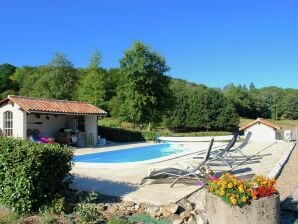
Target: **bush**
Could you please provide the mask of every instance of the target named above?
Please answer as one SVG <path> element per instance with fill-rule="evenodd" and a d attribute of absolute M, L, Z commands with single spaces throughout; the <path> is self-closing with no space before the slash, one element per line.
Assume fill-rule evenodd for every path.
<path fill-rule="evenodd" d="M 63 197 L 64 192 L 68 187 L 70 180 L 69 170 L 71 170 L 72 149 L 55 144 L 39 144 L 30 142 L 26 140 L 4 137 L 0 137 L 0 202 L 6 205 L 16 212 L 20 214 L 38 210 L 40 208 L 47 205 L 56 204 L 56 199 Z"/>
<path fill-rule="evenodd" d="M 102 136 L 111 141 L 118 142 L 132 142 L 137 141 L 154 140 L 154 138 L 156 135 L 156 133 L 152 131 L 135 131 L 117 128 L 107 127 L 98 126 L 98 134 Z"/>
<path fill-rule="evenodd" d="M 85 203 L 79 203 L 76 208 L 76 210 L 80 217 L 83 222 L 88 222 L 95 221 L 99 219 L 101 214 L 100 213 L 95 204 Z"/>

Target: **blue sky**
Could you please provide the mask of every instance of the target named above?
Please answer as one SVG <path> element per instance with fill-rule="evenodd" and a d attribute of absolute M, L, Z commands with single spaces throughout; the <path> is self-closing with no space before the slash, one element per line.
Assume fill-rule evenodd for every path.
<path fill-rule="evenodd" d="M 123 1 L 109 0 L 10 0 L 0 2 L 0 63 L 10 63 L 18 66 L 46 64 L 50 61 L 56 51 L 64 52 L 76 67 L 84 67 L 88 65 L 91 54 L 97 49 L 102 53 L 102 64 L 104 68 L 117 67 L 125 49 L 129 48 L 135 40 L 141 40 L 165 57 L 171 69 L 168 75 L 197 83 L 202 83 L 212 87 L 222 87 L 230 83 L 249 85 L 253 81 L 257 87 L 276 85 L 285 88 L 298 88 L 298 1 L 294 0 L 240 0 L 184 0 L 127 0 Z"/>

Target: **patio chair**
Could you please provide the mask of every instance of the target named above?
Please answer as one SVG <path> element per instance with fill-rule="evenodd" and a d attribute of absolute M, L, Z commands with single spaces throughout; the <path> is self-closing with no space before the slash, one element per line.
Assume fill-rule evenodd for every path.
<path fill-rule="evenodd" d="M 248 132 L 243 142 L 238 146 L 234 148 L 232 148 L 228 151 L 228 155 L 231 157 L 232 157 L 230 153 L 239 152 L 243 158 L 244 157 L 246 160 L 249 159 L 248 156 L 245 155 L 242 151 L 242 150 L 248 143 L 252 135 L 252 132 Z"/>
<path fill-rule="evenodd" d="M 195 179 L 199 180 L 205 177 L 206 173 L 203 169 L 204 166 L 208 160 L 210 155 L 211 149 L 213 145 L 214 139 L 212 138 L 207 149 L 203 160 L 195 167 L 191 169 L 186 169 L 170 168 L 166 168 L 154 171 L 153 171 L 147 176 L 142 179 L 141 184 L 141 185 L 145 183 L 146 180 L 151 179 L 152 179 L 175 178 L 170 187 L 172 187 L 176 184 L 178 180 L 185 179 Z"/>
<path fill-rule="evenodd" d="M 220 160 L 225 164 L 232 168 L 232 166 L 230 162 L 229 161 L 229 153 L 231 149 L 235 144 L 237 140 L 238 134 L 239 133 L 235 134 L 234 134 L 232 138 L 229 142 L 224 149 L 220 149 L 213 153 L 208 157 L 210 157 L 206 164 L 207 165 L 214 161 L 219 160 Z"/>

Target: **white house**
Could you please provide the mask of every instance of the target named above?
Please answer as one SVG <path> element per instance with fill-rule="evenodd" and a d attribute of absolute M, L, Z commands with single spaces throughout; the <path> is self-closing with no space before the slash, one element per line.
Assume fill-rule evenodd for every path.
<path fill-rule="evenodd" d="M 240 131 L 244 131 L 244 135 L 246 136 L 250 131 L 251 133 L 250 141 L 253 142 L 276 142 L 274 141 L 278 140 L 278 134 L 277 130 L 282 128 L 269 122 L 264 119 L 260 118 L 259 118 L 244 126 L 239 129 Z"/>
<path fill-rule="evenodd" d="M 15 96 L 11 95 L 0 102 L 0 130 L 4 135 L 9 136 L 18 137 L 26 139 L 32 130 L 38 130 L 41 136 L 48 138 L 54 138 L 61 130 L 69 132 L 69 137 L 71 134 L 74 140 L 80 138 L 81 143 L 88 143 L 92 145 L 97 145 L 97 123 L 99 118 L 106 116 L 107 113 L 103 110 L 91 104 L 82 102 L 74 101 L 58 100 L 35 98 L 20 96 Z"/>

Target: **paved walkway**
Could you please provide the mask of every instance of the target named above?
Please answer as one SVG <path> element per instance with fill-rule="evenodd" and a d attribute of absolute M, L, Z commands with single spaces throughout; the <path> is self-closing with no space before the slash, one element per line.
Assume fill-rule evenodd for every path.
<path fill-rule="evenodd" d="M 277 186 L 280 193 L 281 201 L 285 200 L 286 198 L 291 196 L 291 194 L 296 190 L 294 189 L 298 189 L 298 176 L 297 178 L 298 170 L 298 147 L 297 144 L 291 155 L 288 161 L 277 180 Z"/>
<path fill-rule="evenodd" d="M 175 202 L 183 198 L 189 194 L 197 190 L 199 186 L 178 185 L 174 188 L 169 188 L 169 184 L 147 184 L 143 186 L 139 185 L 143 177 L 145 177 L 150 169 L 155 168 L 157 169 L 167 167 L 171 167 L 186 168 L 192 165 L 195 165 L 200 161 L 192 160 L 193 154 L 175 159 L 152 164 L 137 164 L 133 163 L 124 165 L 118 164 L 109 165 L 101 164 L 80 164 L 73 167 L 72 172 L 75 176 L 73 188 L 90 191 L 94 190 L 101 193 L 123 197 L 124 199 L 157 204 L 167 202 Z M 237 175 L 245 175 L 253 173 L 267 175 L 289 147 L 291 143 L 278 142 L 280 143 L 250 143 L 243 149 L 243 153 L 249 156 L 254 156 L 250 161 L 244 161 L 239 154 L 234 154 L 233 157 L 236 161 L 234 162 L 232 171 Z M 211 165 L 210 169 L 220 172 L 230 170 L 230 168 L 220 163 L 216 162 Z M 207 148 L 208 143 L 192 143 L 194 147 L 190 150 L 202 151 Z M 98 149 L 83 149 L 80 151 L 76 151 L 76 154 L 93 150 L 100 150 L 102 151 L 122 148 L 118 146 L 115 148 L 109 147 Z M 218 145 L 227 143 L 215 143 Z"/>

